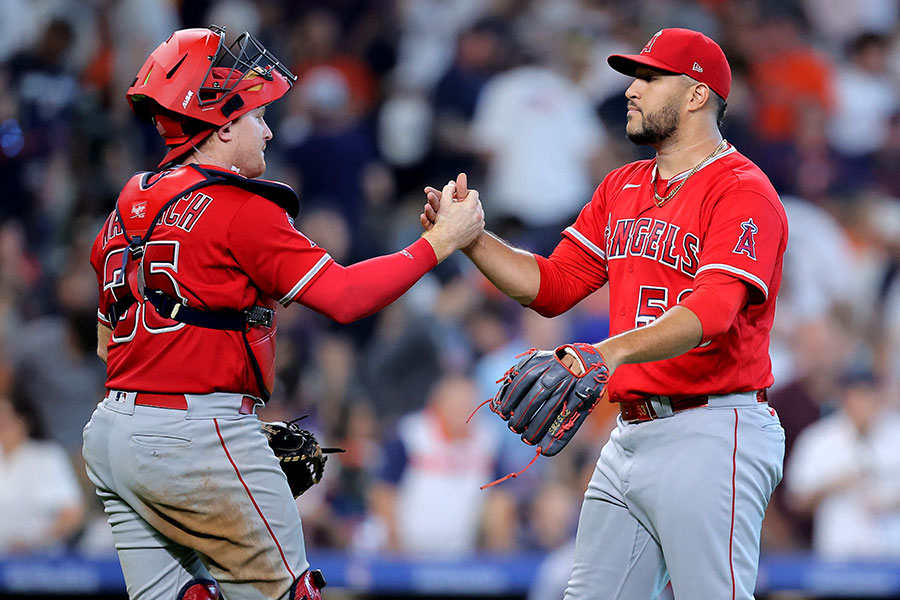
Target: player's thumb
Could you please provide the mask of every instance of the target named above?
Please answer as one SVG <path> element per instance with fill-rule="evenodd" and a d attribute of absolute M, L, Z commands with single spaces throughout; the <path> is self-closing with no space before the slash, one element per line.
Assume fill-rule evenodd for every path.
<path fill-rule="evenodd" d="M 468 194 L 467 177 L 466 173 L 460 172 L 456 180 L 456 195 L 459 200 L 463 200 L 467 199 Z"/>

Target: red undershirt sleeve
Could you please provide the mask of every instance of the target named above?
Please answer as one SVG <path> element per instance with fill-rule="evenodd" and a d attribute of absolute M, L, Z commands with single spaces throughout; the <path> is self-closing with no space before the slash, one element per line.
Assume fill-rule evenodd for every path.
<path fill-rule="evenodd" d="M 426 239 L 421 238 L 405 249 L 395 253 L 372 258 L 346 267 L 333 263 L 294 300 L 328 317 L 345 324 L 370 315 L 382 309 L 397 299 L 438 263 L 432 247 Z"/>
<path fill-rule="evenodd" d="M 528 307 L 545 317 L 552 317 L 563 313 L 606 283 L 607 277 L 605 266 L 599 263 L 596 258 L 568 237 L 563 237 L 549 258 L 535 255 L 540 272 L 540 283 L 538 294 Z"/>
<path fill-rule="evenodd" d="M 679 304 L 692 311 L 700 320 L 703 332 L 702 344 L 728 331 L 740 309 L 746 305 L 750 297 L 750 289 L 748 284 L 734 276 L 723 272 L 710 271 L 700 273 L 695 280 L 695 286 L 692 292 Z"/>

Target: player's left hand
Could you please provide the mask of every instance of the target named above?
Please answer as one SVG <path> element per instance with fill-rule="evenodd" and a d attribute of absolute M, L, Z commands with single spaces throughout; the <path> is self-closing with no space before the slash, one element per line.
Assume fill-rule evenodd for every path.
<path fill-rule="evenodd" d="M 541 454 L 552 457 L 565 447 L 604 394 L 610 371 L 596 347 L 583 343 L 562 345 L 554 351 L 531 350 L 518 363 L 508 370 L 500 382 L 501 386 L 491 403 L 491 410 L 507 421 L 510 429 L 519 434 L 526 444 L 539 446 Z"/>
<path fill-rule="evenodd" d="M 296 423 L 299 419 L 287 422 L 277 421 L 260 423 L 261 429 L 287 477 L 294 499 L 322 480 L 327 459 L 326 454 L 345 451 L 340 448 L 322 448 L 314 435 L 310 431 L 301 429 Z"/>
<path fill-rule="evenodd" d="M 425 231 L 430 230 L 436 222 L 437 214 L 440 209 L 442 191 L 438 189 L 430 186 L 424 188 L 427 201 L 420 216 L 420 221 Z M 460 173 L 455 181 L 456 187 L 456 191 L 454 194 L 454 201 L 466 199 L 468 195 L 467 175 L 464 173 Z"/>

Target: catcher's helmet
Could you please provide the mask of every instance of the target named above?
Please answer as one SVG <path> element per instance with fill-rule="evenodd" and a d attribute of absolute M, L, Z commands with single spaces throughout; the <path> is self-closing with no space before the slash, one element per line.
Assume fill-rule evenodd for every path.
<path fill-rule="evenodd" d="M 248 112 L 282 97 L 297 79 L 288 69 L 248 32 L 244 32 L 230 46 L 226 47 L 224 29 L 214 25 L 209 28 L 195 28 L 176 31 L 150 54 L 126 93 L 130 106 L 139 117 L 153 122 L 170 149 L 160 166 L 171 162 L 188 152 L 214 130 Z"/>

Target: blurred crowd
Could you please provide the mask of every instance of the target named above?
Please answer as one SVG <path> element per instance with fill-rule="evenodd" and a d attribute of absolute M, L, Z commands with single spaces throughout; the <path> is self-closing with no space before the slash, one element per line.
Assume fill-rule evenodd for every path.
<path fill-rule="evenodd" d="M 402 247 L 419 236 L 424 185 L 440 185 L 463 170 L 482 195 L 488 228 L 522 247 L 549 253 L 609 169 L 652 154 L 624 138 L 626 78 L 606 66 L 609 53 L 637 51 L 662 26 L 703 30 L 723 46 L 735 75 L 723 134 L 768 174 L 785 203 L 791 231 L 771 350 L 777 383 L 769 393 L 787 431 L 786 475 L 764 524 L 764 550 L 811 550 L 833 557 L 900 556 L 900 54 L 900 5 L 894 0 L 528 0 L 189 0 L 3 0 L 0 7 L 0 509 L 0 552 L 58 547 L 105 553 L 112 547 L 102 507 L 85 479 L 80 457 L 81 430 L 104 391 L 104 365 L 95 357 L 97 283 L 88 263 L 90 244 L 131 173 L 154 168 L 164 153 L 157 132 L 135 120 L 123 95 L 146 56 L 176 28 L 223 25 L 231 38 L 249 29 L 300 77 L 294 89 L 266 113 L 275 136 L 267 150 L 267 178 L 289 182 L 302 196 L 298 227 L 343 265 Z M 564 454 L 540 460 L 518 478 L 480 492 L 479 486 L 525 466 L 534 454 L 486 410 L 465 421 L 521 351 L 573 341 L 599 341 L 608 333 L 607 302 L 602 290 L 561 317 L 545 319 L 500 296 L 462 256 L 453 256 L 385 311 L 351 325 L 338 325 L 303 307 L 280 308 L 276 394 L 260 415 L 269 420 L 309 415 L 308 426 L 347 453 L 330 458 L 324 482 L 298 499 L 309 546 L 350 552 L 456 556 L 482 551 L 568 552 L 585 483 L 615 418 L 615 407 L 600 407 Z"/>

